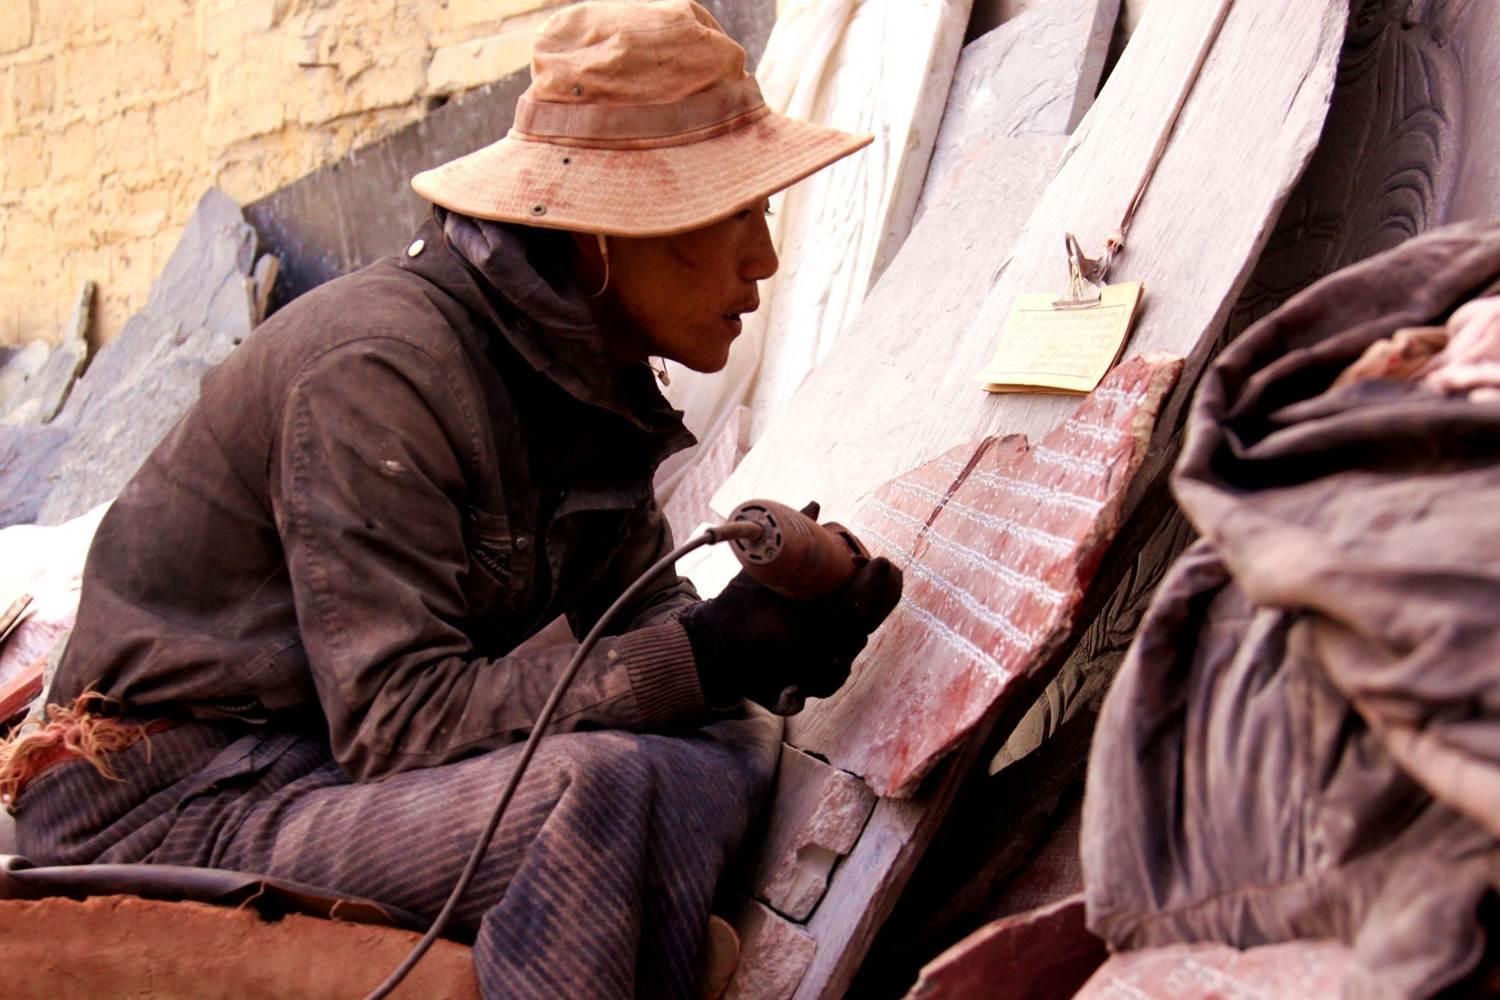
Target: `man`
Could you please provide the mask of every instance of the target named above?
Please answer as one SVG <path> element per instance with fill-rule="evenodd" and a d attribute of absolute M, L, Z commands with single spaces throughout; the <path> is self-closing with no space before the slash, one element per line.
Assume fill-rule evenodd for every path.
<path fill-rule="evenodd" d="M 868 141 L 784 119 L 764 107 L 739 47 L 691 0 L 646 5 L 578 4 L 553 15 L 536 40 L 532 80 L 507 139 L 414 178 L 436 213 L 402 254 L 321 287 L 279 312 L 204 382 L 201 400 L 158 448 L 105 516 L 89 558 L 76 630 L 49 694 L 51 723 L 13 742 L 0 759 L 0 790 L 15 811 L 21 851 L 37 863 L 154 862 L 229 868 L 289 878 L 433 915 L 452 884 L 535 717 L 574 646 L 516 652 L 517 645 L 562 613 L 578 636 L 672 541 L 649 488 L 657 463 L 692 440 L 656 389 L 646 361 L 657 354 L 707 372 L 719 369 L 776 258 L 763 220 L 767 196 Z M 785 686 L 827 696 L 900 595 L 900 573 L 876 558 L 840 593 L 810 604 L 781 599 L 743 576 L 711 602 L 668 573 L 587 658 L 456 916 L 477 931 L 475 961 L 484 993 L 498 995 L 692 995 L 711 893 L 773 772 L 780 723 L 742 698 L 771 703 Z"/>

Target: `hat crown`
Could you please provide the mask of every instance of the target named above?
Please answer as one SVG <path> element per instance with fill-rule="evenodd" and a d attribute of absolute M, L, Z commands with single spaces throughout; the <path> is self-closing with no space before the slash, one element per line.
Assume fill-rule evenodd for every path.
<path fill-rule="evenodd" d="M 744 49 L 725 33 L 714 17 L 694 0 L 665 0 L 650 4 L 584 2 L 565 7 L 546 21 L 536 37 L 533 51 L 532 82 L 525 96 L 534 101 L 567 104 L 644 105 L 670 103 L 746 78 Z"/>

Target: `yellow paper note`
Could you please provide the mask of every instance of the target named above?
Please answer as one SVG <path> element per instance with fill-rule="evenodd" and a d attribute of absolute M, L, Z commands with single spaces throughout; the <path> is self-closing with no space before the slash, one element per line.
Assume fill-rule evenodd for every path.
<path fill-rule="evenodd" d="M 979 377 L 986 390 L 993 392 L 1042 392 L 1091 393 L 1121 354 L 1144 291 L 1143 282 L 1106 286 L 1097 305 L 1059 307 L 1057 294 L 1020 295 L 1005 324 L 996 353 Z"/>

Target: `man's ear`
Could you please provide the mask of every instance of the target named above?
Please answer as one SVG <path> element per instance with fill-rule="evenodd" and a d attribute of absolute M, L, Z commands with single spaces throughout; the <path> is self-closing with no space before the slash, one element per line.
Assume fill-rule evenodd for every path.
<path fill-rule="evenodd" d="M 575 260 L 581 263 L 586 263 L 602 271 L 603 259 L 597 234 L 577 232 L 568 232 L 573 244 Z"/>
<path fill-rule="evenodd" d="M 574 270 L 582 288 L 597 287 L 599 291 L 591 293 L 590 298 L 602 295 L 609 283 L 609 251 L 607 237 L 601 234 L 570 232 L 574 250 Z"/>

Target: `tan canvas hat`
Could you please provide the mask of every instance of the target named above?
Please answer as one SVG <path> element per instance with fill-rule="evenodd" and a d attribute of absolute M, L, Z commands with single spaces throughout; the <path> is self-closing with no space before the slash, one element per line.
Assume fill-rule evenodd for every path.
<path fill-rule="evenodd" d="M 664 0 L 648 4 L 586 2 L 566 7 L 545 21 L 534 43 L 531 85 L 518 101 L 513 128 L 500 141 L 413 177 L 412 186 L 422 197 L 460 214 L 550 228 L 625 236 L 670 235 L 719 221 L 866 145 L 872 139 L 801 122 L 770 112 L 745 64 L 745 52 L 702 6 L 690 0 Z"/>

